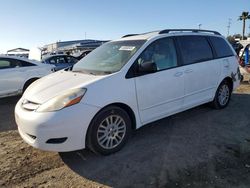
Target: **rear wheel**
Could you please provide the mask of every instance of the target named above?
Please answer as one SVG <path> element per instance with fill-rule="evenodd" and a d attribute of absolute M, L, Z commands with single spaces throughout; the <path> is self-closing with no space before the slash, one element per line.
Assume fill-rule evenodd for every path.
<path fill-rule="evenodd" d="M 126 111 L 125 111 L 121 108 L 115 106 L 111 106 L 104 109 L 96 115 L 90 125 L 87 137 L 87 144 L 90 149 L 96 153 L 107 155 L 115 152 L 119 150 L 123 147 L 127 140 L 130 134 L 131 130 L 131 121 L 129 116 Z"/>
<path fill-rule="evenodd" d="M 242 83 L 244 79 L 244 77 L 241 73 L 240 80 Z"/>
<path fill-rule="evenodd" d="M 229 83 L 227 81 L 223 81 L 219 86 L 216 92 L 214 99 L 212 103 L 212 106 L 217 109 L 221 109 L 226 107 L 229 103 L 231 96 L 232 88 L 231 88 Z"/>

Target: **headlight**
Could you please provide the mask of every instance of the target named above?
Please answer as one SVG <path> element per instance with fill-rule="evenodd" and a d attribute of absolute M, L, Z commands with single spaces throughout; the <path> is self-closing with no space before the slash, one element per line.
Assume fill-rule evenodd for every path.
<path fill-rule="evenodd" d="M 36 111 L 39 112 L 46 112 L 57 111 L 69 106 L 79 103 L 82 98 L 86 92 L 87 89 L 83 88 L 79 88 L 77 89 L 72 89 L 63 93 L 62 94 L 51 99 L 43 104 L 40 105 Z"/>

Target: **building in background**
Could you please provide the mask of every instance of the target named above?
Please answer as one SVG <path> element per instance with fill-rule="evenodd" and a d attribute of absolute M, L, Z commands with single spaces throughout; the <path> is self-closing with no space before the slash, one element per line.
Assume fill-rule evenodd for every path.
<path fill-rule="evenodd" d="M 29 51 L 29 49 L 21 48 L 16 48 L 14 49 L 8 50 L 6 55 L 11 56 L 16 56 L 28 58 L 29 54 L 30 49 Z"/>
<path fill-rule="evenodd" d="M 87 50 L 92 50 L 96 48 L 106 42 L 108 41 L 93 40 L 87 39 L 88 40 L 83 40 L 65 41 L 61 41 L 54 43 L 46 45 L 45 45 L 41 48 L 42 50 L 42 56 L 58 54 L 69 54 L 78 56 L 79 55 L 83 52 Z"/>
<path fill-rule="evenodd" d="M 106 42 L 108 42 L 107 40 L 103 41 L 104 40 L 92 40 L 88 39 L 86 40 L 82 40 L 64 41 L 60 41 L 58 42 L 45 45 L 42 47 L 37 47 L 29 49 L 21 48 L 17 48 L 9 50 L 8 50 L 6 55 L 23 57 L 40 61 L 43 58 L 50 55 L 61 54 L 66 54 L 70 55 L 77 56 L 77 57 L 83 55 L 84 58 L 84 53 L 88 53 Z"/>

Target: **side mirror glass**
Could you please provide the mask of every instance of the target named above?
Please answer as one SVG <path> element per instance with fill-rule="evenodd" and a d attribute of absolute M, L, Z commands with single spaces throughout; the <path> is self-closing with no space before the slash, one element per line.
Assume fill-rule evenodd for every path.
<path fill-rule="evenodd" d="M 150 61 L 147 61 L 139 65 L 138 66 L 138 73 L 141 74 L 153 73 L 157 71 L 157 67 L 155 63 Z"/>

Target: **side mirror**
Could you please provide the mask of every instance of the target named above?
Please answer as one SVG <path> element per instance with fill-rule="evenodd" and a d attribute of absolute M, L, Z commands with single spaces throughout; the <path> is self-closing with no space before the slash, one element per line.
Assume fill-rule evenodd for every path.
<path fill-rule="evenodd" d="M 139 65 L 138 66 L 138 73 L 141 74 L 153 73 L 157 71 L 157 67 L 155 63 L 150 61 L 147 61 Z"/>

